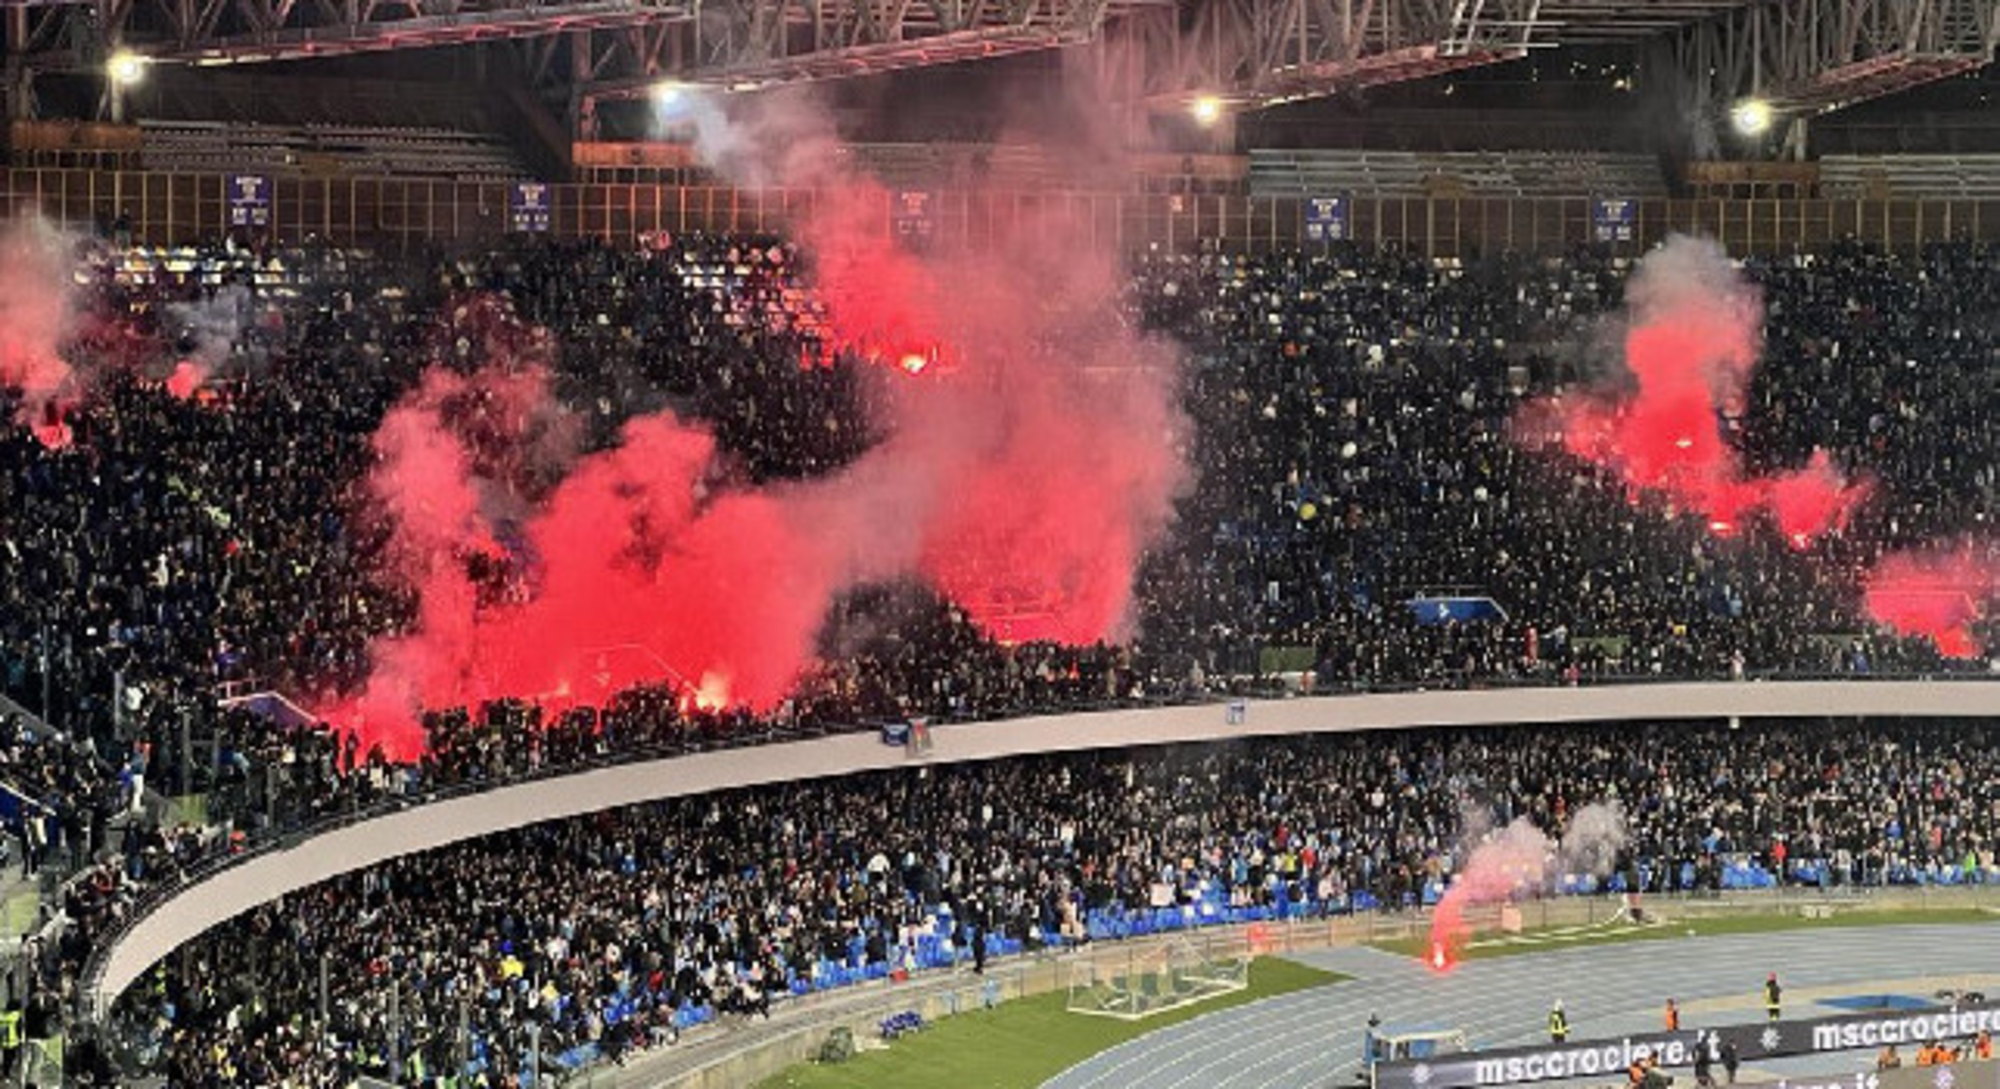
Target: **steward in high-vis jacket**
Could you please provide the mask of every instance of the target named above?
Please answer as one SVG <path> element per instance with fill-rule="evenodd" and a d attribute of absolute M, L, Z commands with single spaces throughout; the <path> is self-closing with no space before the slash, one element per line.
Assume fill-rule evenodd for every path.
<path fill-rule="evenodd" d="M 24 1014 L 17 1002 L 10 1002 L 4 1010 L 0 1010 L 0 1076 L 9 1082 L 13 1080 L 20 1058 L 24 1039 L 22 1023 Z"/>

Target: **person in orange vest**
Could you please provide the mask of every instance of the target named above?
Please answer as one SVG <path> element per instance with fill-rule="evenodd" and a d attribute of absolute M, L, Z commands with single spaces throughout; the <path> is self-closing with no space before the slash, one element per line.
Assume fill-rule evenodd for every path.
<path fill-rule="evenodd" d="M 1680 1030 L 1680 1013 L 1674 998 L 1670 997 L 1666 1000 L 1664 1015 L 1664 1024 L 1666 1032 L 1676 1032 Z"/>
<path fill-rule="evenodd" d="M 1921 1067 L 1929 1067 L 1937 1064 L 1937 1045 L 1934 1040 L 1923 1044 L 1918 1050 L 1916 1057 L 1916 1066 Z"/>
<path fill-rule="evenodd" d="M 1974 1048 L 1974 1058 L 1981 1061 L 1989 1060 L 1994 1057 L 1993 1045 L 1990 1030 L 1982 1030 L 1975 1039 Z"/>

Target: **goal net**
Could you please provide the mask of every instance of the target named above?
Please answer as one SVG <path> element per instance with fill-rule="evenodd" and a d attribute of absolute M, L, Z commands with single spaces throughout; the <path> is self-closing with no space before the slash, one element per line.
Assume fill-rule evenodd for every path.
<path fill-rule="evenodd" d="M 1248 986 L 1248 957 L 1210 958 L 1185 939 L 1111 958 L 1093 958 L 1071 966 L 1066 1008 L 1071 1012 L 1136 1021 L 1171 1009 L 1200 1002 L 1217 995 L 1243 990 Z"/>

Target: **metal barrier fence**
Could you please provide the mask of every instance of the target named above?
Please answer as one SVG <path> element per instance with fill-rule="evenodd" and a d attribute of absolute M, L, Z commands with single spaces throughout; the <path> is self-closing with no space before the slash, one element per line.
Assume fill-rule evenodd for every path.
<path fill-rule="evenodd" d="M 849 993 L 829 992 L 795 1001 L 782 1025 L 724 1027 L 701 1059 L 670 1069 L 639 1068 L 637 1078 L 604 1068 L 587 1071 L 571 1084 L 619 1087 L 643 1083 L 681 1089 L 712 1089 L 755 1084 L 813 1056 L 830 1031 L 845 1026 L 859 1037 L 872 1034 L 881 1018 L 905 1010 L 915 1010 L 928 1020 L 1064 989 L 1078 966 L 1087 963 L 1109 973 L 1129 972 L 1147 947 L 1162 941 L 1187 940 L 1207 959 L 1304 953 L 1327 948 L 1426 939 L 1432 922 L 1428 912 L 1354 914 L 1182 931 L 1166 936 L 1090 945 L 1078 950 L 991 962 L 983 978 L 957 971 L 915 976 L 908 984 L 870 984 Z M 1788 915 L 1814 918 L 1845 911 L 1917 913 L 2000 907 L 2000 886 L 1824 890 L 1795 886 L 1749 894 L 1648 896 L 1647 908 L 1681 924 L 1701 918 Z M 1533 900 L 1518 905 L 1518 925 L 1529 930 L 1590 925 L 1609 920 L 1622 907 L 1618 898 L 1592 896 Z M 1469 909 L 1465 919 L 1477 934 L 1494 934 L 1502 929 L 1500 906 Z"/>
<path fill-rule="evenodd" d="M 939 244 L 979 246 L 1003 238 L 1081 239 L 1125 251 L 1207 245 L 1235 253 L 1334 245 L 1307 239 L 1305 198 L 1069 191 L 983 191 L 942 189 L 930 226 Z M 1734 252 L 1783 252 L 1853 238 L 1898 251 L 1956 238 L 2000 241 L 2000 200 L 1645 199 L 1637 201 L 1631 240 L 1610 245 L 1637 252 L 1676 232 L 1715 236 Z M 279 177 L 272 179 L 269 228 L 278 240 L 413 249 L 432 244 L 491 244 L 509 231 L 509 183 L 417 179 Z M 66 169 L 0 168 L 0 211 L 13 216 L 32 210 L 74 229 L 101 229 L 123 215 L 138 242 L 161 245 L 219 236 L 230 230 L 226 175 Z M 1431 257 L 1470 256 L 1499 249 L 1548 253 L 1594 242 L 1591 201 L 1585 198 L 1350 195 L 1345 229 L 1352 240 L 1367 245 L 1397 244 Z M 550 232 L 560 238 L 599 237 L 627 242 L 646 232 L 760 233 L 779 230 L 821 199 L 817 190 L 623 184 L 573 184 L 549 186 Z M 894 228 L 893 194 L 884 192 L 879 220 L 884 236 Z"/>

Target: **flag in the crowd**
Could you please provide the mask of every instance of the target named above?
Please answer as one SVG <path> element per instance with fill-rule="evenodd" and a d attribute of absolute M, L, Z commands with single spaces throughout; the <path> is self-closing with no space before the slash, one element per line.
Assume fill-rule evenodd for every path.
<path fill-rule="evenodd" d="M 1418 623 L 1428 625 L 1436 624 L 1507 620 L 1507 615 L 1503 608 L 1489 596 L 1435 596 L 1421 595 L 1410 599 L 1405 604 L 1413 613 Z"/>

